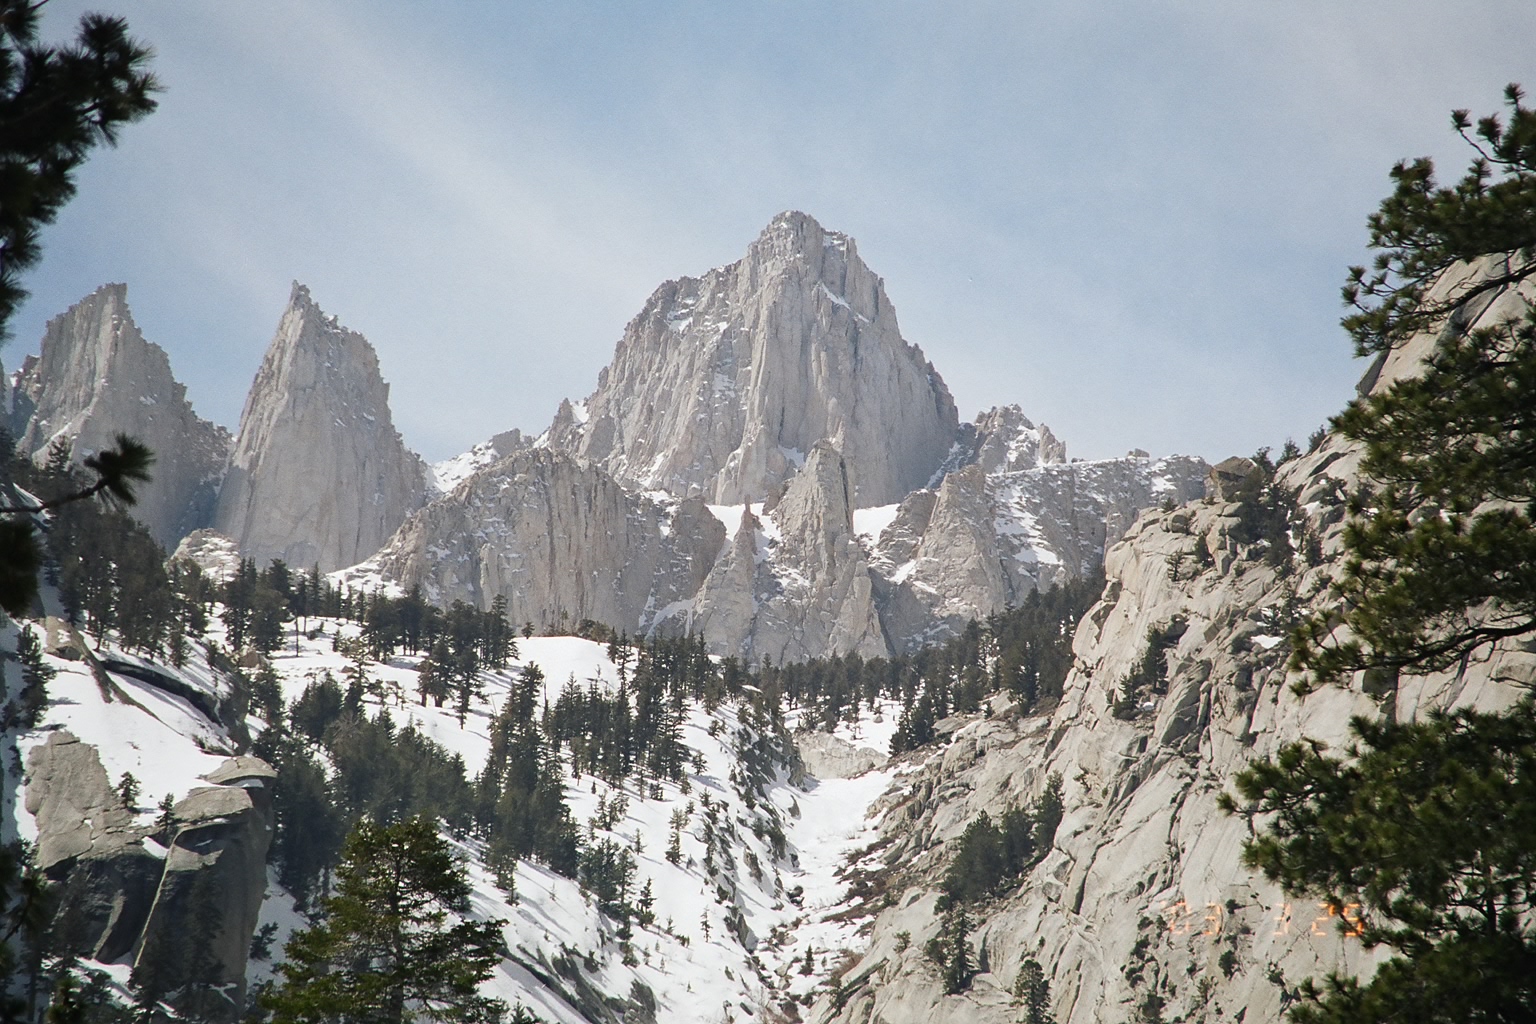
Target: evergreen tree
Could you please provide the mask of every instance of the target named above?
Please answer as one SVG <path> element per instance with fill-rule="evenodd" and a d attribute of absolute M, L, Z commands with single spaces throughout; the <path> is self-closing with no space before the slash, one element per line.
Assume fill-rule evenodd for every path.
<path fill-rule="evenodd" d="M 490 977 L 499 955 L 501 921 L 448 923 L 468 909 L 469 883 L 431 819 L 416 817 L 389 826 L 361 820 L 349 836 L 337 872 L 336 893 L 324 901 L 321 923 L 295 934 L 286 946 L 286 961 L 278 966 L 283 982 L 266 1000 L 275 1022 L 368 1022 L 372 1024 L 403 1024 L 414 1021 L 492 1022 L 504 1018 L 506 1005 L 478 994 L 479 984 Z"/>
<path fill-rule="evenodd" d="M 1337 605 L 1296 630 L 1294 664 L 1310 673 L 1309 686 L 1364 668 L 1394 686 L 1398 672 L 1443 669 L 1490 643 L 1536 632 L 1536 315 L 1528 310 L 1471 329 L 1488 301 L 1536 273 L 1536 113 L 1524 107 L 1519 87 L 1509 86 L 1507 121 L 1487 116 L 1473 129 L 1465 111 L 1453 114 L 1453 125 L 1479 153 L 1455 187 L 1439 187 L 1427 158 L 1394 167 L 1395 190 L 1370 220 L 1371 245 L 1380 251 L 1372 272 L 1353 268 L 1344 295 L 1358 310 L 1344 320 L 1360 354 L 1383 354 L 1423 332 L 1438 332 L 1423 372 L 1356 401 L 1333 422 L 1339 432 L 1365 445 L 1361 468 L 1369 487 L 1353 501 Z M 1290 892 L 1319 894 L 1337 909 L 1358 902 L 1365 913 L 1353 923 L 1366 945 L 1386 945 L 1397 953 L 1367 981 L 1331 974 L 1320 987 L 1309 980 L 1291 1019 L 1306 1022 L 1530 1021 L 1536 1015 L 1536 707 L 1528 697 L 1505 714 L 1434 714 L 1417 723 L 1354 721 L 1355 740 L 1339 759 L 1314 742 L 1293 744 L 1236 777 L 1242 805 L 1227 797 L 1228 810 L 1275 816 L 1246 848 L 1246 859 Z M 1471 260 L 1481 264 L 1451 280 Z"/>
<path fill-rule="evenodd" d="M 47 687 L 57 671 L 45 662 L 41 645 L 32 629 L 22 628 L 18 634 L 17 656 L 22 670 L 22 688 L 20 694 L 6 709 L 8 721 L 0 722 L 0 727 L 8 727 L 13 724 L 25 730 L 36 727 L 47 704 Z"/>
<path fill-rule="evenodd" d="M 1015 1002 L 1021 1006 L 1021 1024 L 1056 1024 L 1050 1010 L 1049 984 L 1039 962 L 1033 958 L 1026 957 L 1021 961 L 1015 980 L 1012 992 Z"/>
<path fill-rule="evenodd" d="M 1512 714 L 1436 713 L 1426 721 L 1403 724 L 1354 719 L 1355 742 L 1336 758 L 1315 742 L 1291 744 L 1271 760 L 1258 761 L 1235 779 L 1243 805 L 1227 797 L 1224 805 L 1249 817 L 1274 815 L 1273 820 L 1245 850 L 1245 861 L 1292 893 L 1319 893 L 1367 946 L 1384 945 L 1400 955 L 1383 964 L 1368 983 L 1332 974 L 1321 989 L 1309 981 L 1302 987 L 1307 1002 L 1291 1016 L 1302 1022 L 1387 1021 L 1525 1021 L 1536 1019 L 1536 938 L 1530 926 L 1536 907 L 1536 709 L 1527 697 Z"/>
<path fill-rule="evenodd" d="M 0 334 L 26 294 L 19 284 L 19 275 L 40 258 L 39 229 L 52 221 L 74 193 L 73 174 L 94 146 L 115 143 L 120 126 L 144 117 L 156 107 L 151 95 L 159 87 L 146 68 L 151 51 L 129 38 L 124 20 L 91 13 L 82 18 L 73 46 L 45 46 L 36 40 L 41 3 L 31 0 L 0 0 L 0 163 L 6 170 L 0 177 Z"/>
<path fill-rule="evenodd" d="M 1490 641 L 1536 633 L 1536 370 L 1536 313 L 1528 309 L 1469 330 L 1484 302 L 1536 273 L 1536 112 L 1523 106 L 1520 89 L 1507 88 L 1508 122 L 1494 116 L 1479 120 L 1474 140 L 1466 111 L 1456 111 L 1452 122 L 1478 151 L 1470 169 L 1454 187 L 1437 186 L 1428 158 L 1394 167 L 1395 190 L 1370 221 L 1372 247 L 1380 251 L 1373 273 L 1355 267 L 1344 293 L 1360 309 L 1344 321 L 1360 353 L 1383 353 L 1422 331 L 1440 332 L 1423 373 L 1356 401 L 1333 422 L 1336 430 L 1365 446 L 1361 469 L 1373 489 L 1359 498 L 1345 538 L 1347 558 L 1335 608 L 1311 621 L 1296 635 L 1295 662 L 1323 681 L 1362 667 L 1389 673 L 1443 669 Z M 1484 259 L 1481 269 L 1458 285 L 1429 290 L 1460 262 Z M 1339 620 L 1348 627 L 1349 640 L 1329 638 Z"/>
<path fill-rule="evenodd" d="M 930 940 L 924 950 L 938 969 L 947 994 L 957 994 L 968 989 L 976 973 L 975 956 L 969 941 L 971 924 L 967 911 L 960 904 L 954 904 L 947 911 L 937 934 Z"/>

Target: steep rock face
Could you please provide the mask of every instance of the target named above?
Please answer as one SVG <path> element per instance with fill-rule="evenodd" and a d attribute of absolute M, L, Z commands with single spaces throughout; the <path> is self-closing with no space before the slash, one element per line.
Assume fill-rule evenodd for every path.
<path fill-rule="evenodd" d="M 834 654 L 857 653 L 868 657 L 889 654 L 875 605 L 872 575 L 852 528 L 852 497 L 854 490 L 848 463 L 829 442 L 821 442 L 811 449 L 802 472 L 793 479 L 765 525 L 746 508 L 732 545 L 705 581 L 694 604 L 692 627 L 702 633 L 715 651 L 740 655 L 753 664 L 766 655 L 781 663 Z"/>
<path fill-rule="evenodd" d="M 326 571 L 357 563 L 383 546 L 408 513 L 423 503 L 429 474 L 421 459 L 407 449 L 391 423 L 387 385 L 379 374 L 377 356 L 364 337 L 339 325 L 313 302 L 307 289 L 297 283 L 245 404 L 228 472 L 219 497 L 214 528 L 235 540 L 242 554 L 263 563 L 277 557 L 298 568 L 317 564 Z"/>
<path fill-rule="evenodd" d="M 1296 696 L 1286 634 L 1297 615 L 1322 606 L 1341 552 L 1347 493 L 1357 482 L 1360 451 L 1332 436 L 1314 452 L 1281 466 L 1276 483 L 1296 496 L 1298 514 L 1287 533 L 1256 541 L 1241 527 L 1242 504 L 1217 496 L 1175 510 L 1146 512 L 1108 554 L 1106 593 L 1079 625 L 1063 700 L 1048 718 L 1016 718 L 1000 698 L 991 717 L 958 724 L 947 747 L 925 752 L 920 766 L 883 799 L 884 863 L 893 904 L 876 915 L 869 941 L 836 998 L 817 1001 L 809 1020 L 901 1024 L 1015 1021 L 1009 990 L 1021 959 L 1033 958 L 1045 968 L 1055 1020 L 1068 1024 L 1159 1016 L 1188 1021 L 1279 1020 L 1302 979 L 1336 971 L 1369 974 L 1378 956 L 1339 930 L 1339 919 L 1313 902 L 1290 899 L 1240 863 L 1247 823 L 1219 811 L 1217 797 L 1245 765 L 1305 736 L 1343 746 L 1351 715 L 1418 719 L 1434 709 L 1509 708 L 1536 680 L 1536 655 L 1527 644 L 1501 644 L 1445 672 L 1409 678 L 1383 693 L 1362 679 Z M 986 947 L 991 965 L 962 996 L 948 996 L 920 950 L 938 928 L 937 888 L 959 837 L 978 814 L 1029 802 L 1054 774 L 1062 780 L 1066 813 L 1047 857 L 1001 898 L 975 907 L 971 942 Z M 1166 654 L 1167 685 L 1114 712 L 1121 688 L 1146 649 L 1149 628 L 1176 638 Z M 1433 339 L 1426 336 L 1391 354 L 1367 379 L 1376 386 L 1414 372 Z M 1317 556 L 1298 550 L 1284 569 L 1270 555 L 1274 546 L 1315 534 Z M 1494 302 L 1494 313 L 1518 300 L 1507 293 Z"/>
<path fill-rule="evenodd" d="M 1090 572 L 1102 564 L 1106 549 L 1121 538 L 1143 509 L 1169 501 L 1179 504 L 1203 494 L 1208 468 L 1202 459 L 1183 456 L 1154 459 L 1139 451 L 1119 459 L 1065 462 L 1066 448 L 1043 425 L 1037 428 L 1014 406 L 981 415 L 969 445 L 959 447 L 951 459 L 960 465 L 947 472 L 935 490 L 915 492 L 904 501 L 893 520 L 871 547 L 870 563 L 878 576 L 882 621 L 895 649 L 907 651 L 933 638 L 957 631 L 966 621 L 1017 604 L 1032 591 Z"/>
<path fill-rule="evenodd" d="M 628 484 L 729 504 L 762 500 L 789 480 L 816 442 L 829 439 L 856 471 L 855 503 L 861 507 L 893 502 L 929 481 L 957 438 L 958 418 L 949 391 L 918 348 L 903 341 L 881 282 L 859 258 L 853 239 L 826 230 L 803 213 L 776 216 L 740 261 L 696 278 L 683 278 L 661 286 L 626 328 L 611 365 L 600 374 L 597 390 L 580 406 L 563 403 L 546 441 L 591 459 Z"/>
<path fill-rule="evenodd" d="M 375 573 L 406 586 L 420 584 L 431 599 L 445 604 L 458 599 L 487 608 L 498 594 L 507 597 L 510 621 L 572 626 L 585 617 L 634 632 L 649 625 L 657 611 L 693 595 L 725 542 L 725 529 L 696 498 L 668 506 L 625 490 L 601 469 L 559 451 L 522 450 L 471 475 L 447 495 L 414 514 L 378 556 L 347 574 L 353 578 Z"/>
<path fill-rule="evenodd" d="M 77 955 L 102 962 L 127 960 L 142 968 L 138 977 L 179 1009 L 206 1020 L 237 1020 L 244 1000 L 246 958 L 266 886 L 265 863 L 273 822 L 269 784 L 276 774 L 264 762 L 252 757 L 230 758 L 208 780 L 216 785 L 195 789 L 174 807 L 175 835 L 155 838 L 135 824 L 111 786 L 96 749 L 61 730 L 29 753 L 26 807 L 37 823 L 37 864 L 60 887 L 52 933 L 61 947 Z"/>
<path fill-rule="evenodd" d="M 186 398 L 185 387 L 174 379 L 165 351 L 144 339 L 128 308 L 126 285 L 109 283 L 48 322 L 38 357 L 28 359 L 18 377 L 13 396 L 13 428 L 20 438 L 20 452 L 41 459 L 56 439 L 72 443 L 75 462 L 114 445 L 117 433 L 132 435 L 156 452 L 152 482 L 139 489 L 139 502 L 130 510 L 163 546 L 172 547 L 186 533 L 211 521 L 218 484 L 232 443 L 227 431 L 197 416 Z"/>

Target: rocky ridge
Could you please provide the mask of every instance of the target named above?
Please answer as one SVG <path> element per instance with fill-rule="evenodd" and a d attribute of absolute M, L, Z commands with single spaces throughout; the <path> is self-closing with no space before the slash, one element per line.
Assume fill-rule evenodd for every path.
<path fill-rule="evenodd" d="M 650 624 L 658 611 L 693 595 L 725 540 L 725 531 L 697 498 L 665 503 L 628 491 L 597 467 L 562 452 L 538 449 L 517 451 L 464 479 L 447 495 L 411 515 L 387 545 L 371 559 L 340 576 L 364 585 L 381 579 L 407 586 L 419 584 L 430 599 L 445 605 L 459 599 L 487 609 L 497 596 L 506 596 L 510 621 L 549 628 L 589 619 L 639 630 Z"/>
<path fill-rule="evenodd" d="M 749 507 L 744 509 L 733 540 L 697 593 L 686 627 L 700 632 L 714 651 L 740 656 L 750 665 L 770 656 L 774 662 L 799 661 L 833 652 L 878 657 L 890 653 L 875 604 L 873 582 L 866 557 L 853 531 L 853 490 L 848 463 L 834 446 L 824 440 L 812 448 L 802 469 L 771 514 L 771 534 Z"/>
<path fill-rule="evenodd" d="M 891 903 L 873 915 L 868 947 L 855 953 L 841 988 L 817 1002 L 808 1019 L 820 1022 L 926 1024 L 1017 1020 L 1010 990 L 1020 961 L 1030 957 L 1045 967 L 1055 1019 L 1066 1024 L 1114 1019 L 1275 1020 L 1294 999 L 1299 981 L 1335 970 L 1369 973 L 1375 956 L 1346 934 L 1326 907 L 1291 899 L 1240 864 L 1247 824 L 1218 810 L 1217 799 L 1238 769 L 1306 736 L 1339 747 L 1353 715 L 1417 718 L 1432 709 L 1506 709 L 1536 682 L 1536 653 L 1516 643 L 1485 650 L 1454 670 L 1369 688 L 1361 673 L 1348 686 L 1320 688 L 1301 698 L 1291 688 L 1286 634 L 1299 615 L 1320 604 L 1341 549 L 1346 495 L 1356 482 L 1360 452 L 1331 436 L 1314 451 L 1280 466 L 1275 485 L 1294 496 L 1296 510 L 1285 534 L 1255 538 L 1245 525 L 1246 507 L 1221 488 L 1190 506 L 1144 513 L 1106 557 L 1108 586 L 1076 631 L 1075 659 L 1060 705 L 1047 717 L 1015 717 L 1000 698 L 987 719 L 949 723 L 950 744 L 924 753 L 902 784 L 882 798 L 883 838 L 876 846 Z M 1054 774 L 1062 779 L 1066 812 L 1050 854 L 1008 894 L 974 907 L 972 942 L 988 950 L 990 965 L 962 995 L 949 996 L 921 949 L 939 925 L 934 899 L 953 843 L 977 815 L 1028 802 Z M 1149 630 L 1169 639 L 1165 684 L 1127 704 L 1122 687 L 1147 647 Z M 1413 372 L 1434 338 L 1421 337 L 1370 371 L 1367 388 Z M 1496 300 L 1494 312 L 1522 300 L 1507 292 Z M 1287 559 L 1275 547 L 1295 543 Z"/>
<path fill-rule="evenodd" d="M 388 404 L 388 386 L 380 375 L 376 353 L 363 336 L 344 327 L 315 304 L 307 288 L 297 283 L 245 404 L 212 526 L 235 541 L 243 555 L 263 564 L 277 557 L 298 568 L 318 564 L 324 572 L 355 564 L 377 551 L 426 497 L 429 473 L 423 461 L 406 447 L 393 426 Z"/>
<path fill-rule="evenodd" d="M 115 445 L 116 434 L 128 434 L 146 443 L 156 454 L 152 482 L 142 487 L 132 512 L 162 545 L 173 546 L 181 537 L 210 518 L 231 445 L 228 431 L 197 416 L 186 398 L 185 387 L 174 378 L 165 351 L 144 339 L 128 308 L 126 284 L 107 284 L 48 322 L 38 357 L 29 357 L 17 375 L 11 398 L 11 429 L 21 453 L 42 460 L 55 440 L 69 443 L 74 463 Z"/>
<path fill-rule="evenodd" d="M 911 650 L 929 640 L 956 633 L 966 622 L 1020 603 L 1029 593 L 1095 570 L 1143 509 L 1167 503 L 1180 504 L 1204 494 L 1207 465 L 1200 458 L 1176 456 L 1156 460 L 1139 450 L 1118 459 L 1066 462 L 1066 448 L 1043 425 L 1036 429 L 1017 407 L 1005 407 L 980 416 L 971 447 L 958 450 L 954 465 L 933 488 L 912 493 L 895 509 L 888 525 L 873 539 L 870 555 L 886 632 L 895 650 Z"/>

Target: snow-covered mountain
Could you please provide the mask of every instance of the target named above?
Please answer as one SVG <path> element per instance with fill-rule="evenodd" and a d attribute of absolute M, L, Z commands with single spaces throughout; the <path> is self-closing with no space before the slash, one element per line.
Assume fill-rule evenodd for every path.
<path fill-rule="evenodd" d="M 318 566 L 355 592 L 401 594 L 415 587 L 436 605 L 503 610 L 512 624 L 545 634 L 611 629 L 651 639 L 697 634 L 727 666 L 783 665 L 829 655 L 891 656 L 961 633 L 967 624 L 1098 566 L 1147 509 L 1201 497 L 1208 467 L 1191 457 L 1069 461 L 1064 443 L 1011 406 L 961 425 L 939 373 L 899 333 L 889 300 L 851 241 L 799 214 L 780 215 L 732 266 L 662 286 L 628 328 L 596 391 L 533 441 L 511 430 L 429 471 L 394 431 L 376 355 L 361 336 L 338 325 L 297 285 L 248 399 L 211 525 L 186 536 L 179 552 L 219 579 L 233 575 L 242 557 Z M 848 998 L 890 978 L 884 961 L 866 960 L 868 929 L 890 918 L 895 883 L 931 889 L 937 857 L 907 846 L 927 875 L 889 875 L 885 846 L 939 804 L 901 804 L 912 771 L 948 793 L 932 763 L 891 763 L 885 755 L 902 709 L 876 700 L 792 746 L 743 689 L 733 699 L 695 696 L 676 705 L 689 764 L 681 775 L 608 780 L 577 772 L 571 746 L 559 782 L 589 850 L 599 845 L 630 858 L 655 912 L 630 932 L 573 880 L 525 858 L 509 873 L 471 828 L 454 838 L 475 886 L 471 913 L 505 920 L 506 955 L 488 990 L 555 1022 L 794 1020 L 843 1014 Z M 259 701 L 290 711 L 318 680 L 352 677 L 355 721 L 387 715 L 390 742 L 439 744 L 454 769 L 472 780 L 493 752 L 493 723 L 528 665 L 543 669 L 545 707 L 557 704 L 567 685 L 611 696 L 628 685 L 604 646 L 565 635 L 527 636 L 511 667 L 477 675 L 462 710 L 414 699 L 424 653 L 361 657 L 355 623 L 313 618 L 267 659 L 233 649 L 216 615 L 206 645 L 192 644 L 178 668 L 115 650 L 109 626 L 92 642 L 58 626 L 37 626 L 57 675 L 41 720 L 9 733 L 27 776 L 2 809 L 8 833 L 32 840 L 71 896 L 70 949 L 125 984 L 134 965 L 198 961 L 155 982 L 181 1013 L 230 1021 L 250 983 L 270 978 L 270 961 L 244 962 L 253 934 L 276 949 L 300 920 L 296 895 L 258 867 L 288 826 L 272 810 L 285 778 L 248 754 L 266 730 Z M 161 796 L 204 846 L 181 846 L 150 804 Z M 337 786 L 343 769 L 319 749 L 313 785 Z M 139 779 L 143 800 L 113 794 L 126 772 Z M 4 667 L 7 700 L 23 686 L 15 661 Z M 972 727 L 952 718 L 936 729 L 945 737 Z M 109 379 L 115 409 L 134 396 Z"/>
<path fill-rule="evenodd" d="M 53 438 L 78 438 L 77 457 L 118 431 L 142 433 L 161 456 L 142 511 L 167 547 L 199 529 L 188 550 L 340 570 L 358 586 L 421 587 L 435 599 L 486 607 L 503 597 L 517 620 L 545 628 L 591 619 L 631 633 L 699 629 L 716 652 L 791 660 L 848 652 L 874 655 L 910 649 L 1096 565 L 1142 507 L 1199 495 L 1205 464 L 1189 457 L 1068 462 L 1064 443 L 1010 405 L 961 425 L 940 374 L 901 336 L 882 283 L 860 259 L 854 241 L 797 212 L 776 216 L 736 264 L 663 284 L 629 325 L 591 397 L 563 407 L 550 429 L 534 440 L 513 429 L 429 470 L 395 432 L 377 358 L 367 340 L 327 315 L 297 283 L 249 394 L 235 440 L 194 416 L 160 351 L 142 341 L 128 313 L 123 285 L 104 288 L 51 325 L 43 357 L 21 373 L 12 417 L 34 451 Z"/>

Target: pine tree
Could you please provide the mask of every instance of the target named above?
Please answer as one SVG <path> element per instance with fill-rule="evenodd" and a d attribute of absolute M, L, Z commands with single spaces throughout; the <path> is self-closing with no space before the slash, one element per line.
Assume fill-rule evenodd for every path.
<path fill-rule="evenodd" d="M 123 807 L 131 812 L 136 809 L 140 786 L 139 782 L 131 772 L 125 772 L 121 777 L 117 787 L 117 792 Z"/>
<path fill-rule="evenodd" d="M 1455 112 L 1452 123 L 1478 152 L 1470 168 L 1454 187 L 1439 187 L 1427 158 L 1393 168 L 1396 189 L 1370 221 L 1372 247 L 1380 251 L 1373 273 L 1354 267 L 1344 294 L 1359 310 L 1344 321 L 1361 354 L 1384 353 L 1421 332 L 1439 332 L 1423 373 L 1356 401 L 1334 420 L 1335 430 L 1365 446 L 1360 470 L 1372 488 L 1359 497 L 1345 537 L 1347 557 L 1335 607 L 1306 624 L 1296 635 L 1295 663 L 1323 682 L 1359 668 L 1396 672 L 1444 669 L 1485 644 L 1536 632 L 1536 373 L 1536 312 L 1513 303 L 1500 318 L 1471 329 L 1485 302 L 1536 275 L 1536 112 L 1523 106 L 1521 90 L 1507 88 L 1508 123 L 1495 116 L 1480 119 L 1473 139 L 1466 111 Z M 1442 283 L 1461 263 L 1483 261 L 1459 283 Z M 1333 631 L 1339 621 L 1348 627 L 1348 640 Z"/>
<path fill-rule="evenodd" d="M 1358 310 L 1344 321 L 1360 354 L 1383 354 L 1425 331 L 1436 337 L 1423 372 L 1356 401 L 1333 422 L 1337 431 L 1365 445 L 1361 468 L 1369 488 L 1354 500 L 1336 605 L 1296 630 L 1294 665 L 1310 672 L 1309 686 L 1364 668 L 1390 689 L 1400 673 L 1446 668 L 1491 643 L 1536 632 L 1536 313 L 1507 303 L 1503 317 L 1473 328 L 1490 300 L 1536 274 L 1536 113 L 1524 107 L 1519 87 L 1508 87 L 1508 121 L 1484 117 L 1472 138 L 1468 114 L 1456 111 L 1452 124 L 1479 152 L 1455 187 L 1439 187 L 1427 158 L 1393 168 L 1396 189 L 1370 220 L 1371 245 L 1380 251 L 1373 272 L 1353 268 L 1344 295 Z M 1529 1021 L 1536 1015 L 1536 706 L 1528 697 L 1504 714 L 1438 713 L 1413 723 L 1353 721 L 1356 740 L 1337 758 L 1313 741 L 1291 745 L 1240 774 L 1227 809 L 1269 821 L 1244 850 L 1246 860 L 1293 894 L 1316 894 L 1340 911 L 1359 903 L 1352 926 L 1366 945 L 1385 945 L 1399 955 L 1381 964 L 1368 982 L 1340 975 L 1305 984 L 1292 1020 L 1306 1022 Z"/>
<path fill-rule="evenodd" d="M 1320 990 L 1310 981 L 1302 988 L 1309 1001 L 1292 1018 L 1305 1022 L 1531 1020 L 1536 1013 L 1536 938 L 1530 923 L 1536 910 L 1536 709 L 1528 697 L 1511 714 L 1435 713 L 1425 722 L 1397 723 L 1354 719 L 1355 741 L 1338 758 L 1314 742 L 1291 744 L 1271 760 L 1258 761 L 1235 779 L 1244 804 L 1227 797 L 1225 806 L 1250 818 L 1274 816 L 1246 850 L 1244 860 L 1291 893 L 1319 893 L 1367 946 L 1384 945 L 1400 955 L 1383 964 L 1367 984 L 1334 974 Z"/>
<path fill-rule="evenodd" d="M 324 901 L 321 923 L 294 935 L 286 947 L 286 960 L 278 968 L 283 983 L 266 1001 L 275 1022 L 361 1022 L 397 1024 L 414 1021 L 499 1022 L 507 1011 L 504 1003 L 478 995 L 479 984 L 490 977 L 499 955 L 501 921 L 449 923 L 449 917 L 467 911 L 470 886 L 432 821 L 418 816 L 390 826 L 361 820 L 349 837 L 336 873 L 336 893 Z"/>
<path fill-rule="evenodd" d="M 973 953 L 969 944 L 970 918 L 960 903 L 950 903 L 938 931 L 925 945 L 925 954 L 937 969 L 947 994 L 957 994 L 968 988 L 976 972 Z"/>
<path fill-rule="evenodd" d="M 1021 1024 L 1054 1024 L 1054 1019 L 1050 1012 L 1049 984 L 1041 964 L 1033 958 L 1026 957 L 1021 960 L 1012 991 L 1015 1002 L 1021 1006 Z"/>

